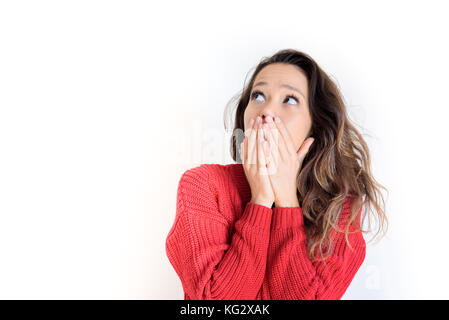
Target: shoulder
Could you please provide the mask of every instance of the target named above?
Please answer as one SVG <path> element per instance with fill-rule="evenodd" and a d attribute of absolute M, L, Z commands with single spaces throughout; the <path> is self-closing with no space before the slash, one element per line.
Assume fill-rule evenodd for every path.
<path fill-rule="evenodd" d="M 229 205 L 226 199 L 228 199 L 227 188 L 223 187 L 227 183 L 223 183 L 223 179 L 227 179 L 226 177 L 227 165 L 213 164 L 203 164 L 190 168 L 183 173 L 179 182 L 177 194 L 177 205 L 181 212 L 189 212 L 193 216 L 197 217 L 213 219 L 219 222 L 227 225 L 229 213 L 228 211 Z"/>
<path fill-rule="evenodd" d="M 183 173 L 179 183 L 178 193 L 182 193 L 185 198 L 196 198 L 200 197 L 204 200 L 208 199 L 209 201 L 213 200 L 217 202 L 220 209 L 225 211 L 232 207 L 241 206 L 240 202 L 242 201 L 241 197 L 250 197 L 250 189 L 247 184 L 244 171 L 241 164 L 209 164 L 204 164 L 188 169 Z"/>
<path fill-rule="evenodd" d="M 208 181 L 210 168 L 208 164 L 203 164 L 198 166 L 188 169 L 182 173 L 180 181 L 180 184 L 185 184 L 190 182 L 193 180 L 200 182 L 204 182 Z"/>
<path fill-rule="evenodd" d="M 216 179 L 222 165 L 216 164 L 202 164 L 195 167 L 188 169 L 181 174 L 180 184 L 199 183 L 209 183 L 210 180 Z"/>
<path fill-rule="evenodd" d="M 211 188 L 215 187 L 219 188 L 224 185 L 228 184 L 227 182 L 235 177 L 239 178 L 243 171 L 240 164 L 228 164 L 224 165 L 220 164 L 206 163 L 208 164 L 202 164 L 191 168 L 185 171 L 182 175 L 180 180 L 180 184 L 196 184 L 200 183 L 203 184 L 207 183 Z"/>
<path fill-rule="evenodd" d="M 226 191 L 225 185 L 227 185 L 225 180 L 229 179 L 229 165 L 213 164 L 210 163 L 206 164 L 202 164 L 191 168 L 182 173 L 178 187 L 178 192 L 184 193 L 194 197 L 199 196 L 205 196 L 205 195 L 217 197 L 222 192 Z"/>

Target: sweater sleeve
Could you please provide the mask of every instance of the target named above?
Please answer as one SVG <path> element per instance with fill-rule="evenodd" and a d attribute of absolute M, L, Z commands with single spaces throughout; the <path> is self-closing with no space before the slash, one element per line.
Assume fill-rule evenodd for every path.
<path fill-rule="evenodd" d="M 180 279 L 184 290 L 185 299 L 194 300 L 251 300 L 255 298 L 262 285 L 266 267 L 266 262 L 272 214 L 272 208 L 248 202 L 240 218 L 234 222 L 234 231 L 231 235 L 231 223 L 224 218 L 222 206 L 218 203 L 217 198 L 209 183 L 212 178 L 205 164 L 185 172 L 178 185 L 177 196 L 176 216 L 166 240 L 166 253 L 170 262 Z"/>
<path fill-rule="evenodd" d="M 306 235 L 304 228 L 302 207 L 274 207 L 267 261 L 267 274 L 271 298 L 277 300 L 338 300 L 342 297 L 365 258 L 366 246 L 362 233 L 350 225 L 348 238 L 353 250 L 348 246 L 343 232 L 331 231 L 333 241 L 331 255 L 323 261 L 311 261 L 308 256 Z M 349 211 L 343 209 L 338 224 L 339 228 L 344 231 Z M 357 218 L 360 222 L 361 206 Z"/>

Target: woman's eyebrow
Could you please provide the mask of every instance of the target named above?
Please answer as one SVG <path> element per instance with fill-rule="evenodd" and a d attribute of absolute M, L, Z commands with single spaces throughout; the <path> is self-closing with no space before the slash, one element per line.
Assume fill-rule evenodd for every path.
<path fill-rule="evenodd" d="M 292 86 L 285 84 L 283 84 L 279 86 L 282 87 L 283 87 L 297 92 L 302 95 L 305 100 L 305 95 L 298 89 Z M 262 81 L 258 81 L 253 87 L 267 85 L 267 82 Z"/>

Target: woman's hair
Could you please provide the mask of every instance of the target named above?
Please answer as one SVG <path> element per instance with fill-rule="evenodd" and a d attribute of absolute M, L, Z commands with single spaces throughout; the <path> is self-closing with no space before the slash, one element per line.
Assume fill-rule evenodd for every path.
<path fill-rule="evenodd" d="M 241 162 L 240 155 L 238 161 L 236 147 L 241 141 L 236 141 L 236 131 L 240 132 L 244 131 L 244 113 L 250 99 L 250 94 L 255 78 L 260 71 L 269 64 L 278 63 L 290 64 L 298 67 L 306 76 L 308 80 L 309 104 L 312 126 L 309 135 L 313 137 L 314 141 L 304 159 L 297 180 L 297 194 L 299 202 L 302 208 L 308 241 L 308 251 L 310 259 L 315 259 L 318 247 L 319 260 L 327 258 L 332 251 L 331 230 L 339 227 L 339 215 L 344 212 L 343 208 L 350 208 L 349 214 L 340 220 L 345 222 L 345 238 L 351 248 L 348 238 L 349 229 L 358 231 L 371 232 L 371 222 L 367 231 L 360 229 L 368 213 L 374 208 L 374 214 L 379 222 L 376 235 L 382 231 L 385 235 L 388 225 L 387 217 L 384 210 L 385 202 L 379 188 L 389 191 L 374 179 L 370 168 L 371 164 L 368 147 L 362 136 L 348 118 L 345 104 L 337 86 L 309 55 L 293 49 L 285 49 L 279 51 L 270 57 L 264 57 L 255 69 L 249 82 L 237 96 L 231 100 L 238 99 L 233 132 L 231 139 L 231 156 L 233 160 Z M 362 205 L 366 207 L 361 225 L 359 222 Z M 242 134 L 237 134 L 239 140 L 243 140 Z M 348 207 L 347 199 L 351 200 Z M 325 254 L 323 248 L 327 248 Z"/>

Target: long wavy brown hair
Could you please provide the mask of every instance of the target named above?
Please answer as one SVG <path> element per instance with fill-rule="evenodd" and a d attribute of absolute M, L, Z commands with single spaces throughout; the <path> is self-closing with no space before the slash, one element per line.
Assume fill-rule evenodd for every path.
<path fill-rule="evenodd" d="M 361 229 L 366 217 L 372 214 L 378 220 L 378 227 L 375 236 L 386 234 L 388 222 L 385 212 L 385 201 L 380 189 L 389 191 L 376 181 L 372 174 L 369 150 L 366 142 L 349 118 L 343 98 L 337 86 L 309 55 L 293 49 L 283 49 L 269 57 L 264 57 L 256 67 L 249 82 L 231 101 L 238 100 L 231 138 L 231 156 L 234 161 L 241 163 L 241 159 L 236 147 L 243 141 L 244 123 L 244 113 L 250 99 L 250 93 L 257 74 L 266 66 L 273 63 L 282 63 L 295 65 L 303 71 L 308 79 L 309 105 L 312 121 L 310 135 L 315 139 L 303 161 L 297 180 L 297 197 L 303 212 L 304 222 L 308 243 L 308 251 L 310 259 L 324 260 L 332 253 L 332 230 L 343 232 L 339 227 L 343 226 L 340 221 L 344 221 L 345 231 L 345 238 L 350 247 L 348 235 L 354 232 L 371 233 L 371 218 L 367 230 Z M 340 217 L 341 212 L 346 212 L 346 217 Z M 227 105 L 225 112 L 229 109 L 232 102 Z"/>

